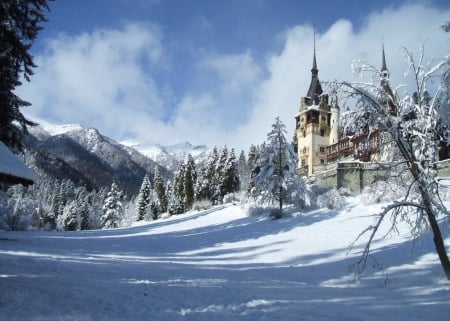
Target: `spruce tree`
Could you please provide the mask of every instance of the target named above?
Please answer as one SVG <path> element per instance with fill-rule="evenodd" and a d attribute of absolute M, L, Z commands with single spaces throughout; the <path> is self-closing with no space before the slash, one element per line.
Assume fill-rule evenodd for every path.
<path fill-rule="evenodd" d="M 74 200 L 72 201 L 71 201 L 69 205 L 65 207 L 63 215 L 63 226 L 64 230 L 69 231 L 75 231 L 77 228 L 78 219 L 78 215 L 77 210 L 78 206 L 77 202 Z"/>
<path fill-rule="evenodd" d="M 140 221 L 145 219 L 145 216 L 147 212 L 151 202 L 151 187 L 150 180 L 147 174 L 144 177 L 138 196 L 137 202 L 136 217 L 136 221 Z"/>
<path fill-rule="evenodd" d="M 167 211 L 167 207 L 168 203 L 166 195 L 166 193 L 163 181 L 160 171 L 159 167 L 158 165 L 155 169 L 154 184 L 154 188 L 156 199 L 157 199 L 159 204 L 159 209 L 157 210 L 161 213 L 163 213 Z"/>
<path fill-rule="evenodd" d="M 184 204 L 186 210 L 191 209 L 194 202 L 195 192 L 194 188 L 197 180 L 197 175 L 196 171 L 195 162 L 191 154 L 188 154 L 186 161 L 184 175 L 183 183 L 184 189 Z"/>
<path fill-rule="evenodd" d="M 239 191 L 240 185 L 238 166 L 235 154 L 234 149 L 232 149 L 228 154 L 223 171 L 223 175 L 222 182 L 221 186 L 222 196 L 225 196 L 226 194 L 235 192 Z"/>
<path fill-rule="evenodd" d="M 1 0 L 0 5 L 0 114 L 0 140 L 13 149 L 21 149 L 22 145 L 21 141 L 27 130 L 27 126 L 34 125 L 34 123 L 24 117 L 20 110 L 21 107 L 30 106 L 30 103 L 23 100 L 15 94 L 16 88 L 21 85 L 22 76 L 28 82 L 33 74 L 33 70 L 36 66 L 30 53 L 31 46 L 42 28 L 41 24 L 47 20 L 43 12 L 49 8 L 46 0 Z"/>
<path fill-rule="evenodd" d="M 259 153 L 257 148 L 256 146 L 252 144 L 250 147 L 247 160 L 247 164 L 250 171 L 252 171 L 257 165 L 258 157 Z"/>
<path fill-rule="evenodd" d="M 117 228 L 122 217 L 123 213 L 122 202 L 121 203 L 122 193 L 118 187 L 116 183 L 112 183 L 110 191 L 108 193 L 103 206 L 103 214 L 101 218 L 101 223 L 103 228 Z"/>
<path fill-rule="evenodd" d="M 272 204 L 278 202 L 279 209 L 276 211 L 275 218 L 281 218 L 282 214 L 283 203 L 291 203 L 299 207 L 303 207 L 309 203 L 309 189 L 300 178 L 296 170 L 297 162 L 297 157 L 291 145 L 286 140 L 285 135 L 286 131 L 285 126 L 277 116 L 272 127 L 272 131 L 267 135 L 268 140 L 260 154 L 260 171 L 255 178 L 253 194 L 257 199 L 264 203 Z"/>

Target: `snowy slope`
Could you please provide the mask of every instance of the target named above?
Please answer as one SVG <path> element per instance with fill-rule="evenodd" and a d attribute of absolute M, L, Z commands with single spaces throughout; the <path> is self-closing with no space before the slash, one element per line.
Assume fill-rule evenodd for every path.
<path fill-rule="evenodd" d="M 448 320 L 450 313 L 450 283 L 445 280 L 428 235 L 414 244 L 400 234 L 383 240 L 377 239 L 374 245 L 374 257 L 362 279 L 357 283 L 349 267 L 358 260 L 362 242 L 348 253 L 348 246 L 362 229 L 373 221 L 369 215 L 377 211 L 377 206 L 364 206 L 356 197 L 341 211 L 317 210 L 300 216 L 271 221 L 266 215 L 248 217 L 241 206 L 229 206 L 205 212 L 195 212 L 130 228 L 114 230 L 74 232 L 0 232 L 0 320 L 281 320 L 385 320 Z"/>

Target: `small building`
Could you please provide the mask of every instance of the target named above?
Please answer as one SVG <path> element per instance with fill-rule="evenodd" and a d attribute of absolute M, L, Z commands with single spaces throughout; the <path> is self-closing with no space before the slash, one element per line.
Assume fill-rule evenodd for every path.
<path fill-rule="evenodd" d="M 18 158 L 15 154 L 11 152 L 7 146 L 2 142 L 0 140 L 0 190 L 5 190 L 9 187 L 16 184 L 21 184 L 27 186 L 33 184 L 35 180 L 35 176 L 31 169 L 27 167 L 23 161 Z"/>

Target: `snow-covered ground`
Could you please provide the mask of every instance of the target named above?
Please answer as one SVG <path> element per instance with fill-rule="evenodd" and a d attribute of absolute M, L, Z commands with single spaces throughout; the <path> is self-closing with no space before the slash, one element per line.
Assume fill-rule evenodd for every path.
<path fill-rule="evenodd" d="M 372 222 L 370 215 L 377 211 L 377 206 L 364 206 L 358 198 L 352 198 L 346 208 L 338 211 L 318 210 L 299 216 L 273 220 L 266 215 L 248 217 L 240 205 L 231 205 L 208 212 L 195 212 L 134 227 L 112 230 L 73 232 L 0 232 L 0 320 L 7 320 L 241 320 L 384 320 L 450 320 L 450 283 L 444 278 L 429 234 L 414 242 L 401 235 L 375 240 L 374 253 L 362 278 L 358 282 L 350 268 L 358 259 L 363 243 L 359 243 L 349 252 L 349 245 L 363 228 Z M 450 236 L 446 244 L 450 247 Z"/>

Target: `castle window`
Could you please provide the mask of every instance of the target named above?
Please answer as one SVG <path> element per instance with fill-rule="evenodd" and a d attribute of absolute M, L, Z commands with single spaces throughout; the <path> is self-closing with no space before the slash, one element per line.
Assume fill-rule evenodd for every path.
<path fill-rule="evenodd" d="M 324 153 L 325 151 L 325 147 L 321 147 L 319 148 L 320 152 L 320 153 Z"/>
<path fill-rule="evenodd" d="M 302 159 L 301 164 L 302 167 L 305 167 L 306 165 L 306 160 L 304 159 Z"/>
<path fill-rule="evenodd" d="M 303 131 L 303 137 L 306 137 L 306 131 Z"/>
<path fill-rule="evenodd" d="M 325 163 L 324 159 L 320 159 L 320 163 L 321 165 L 325 164 Z"/>
<path fill-rule="evenodd" d="M 320 134 L 323 138 L 325 135 L 325 130 L 323 129 L 320 130 Z"/>
<path fill-rule="evenodd" d="M 326 122 L 327 118 L 324 116 L 321 117 L 322 122 Z"/>

